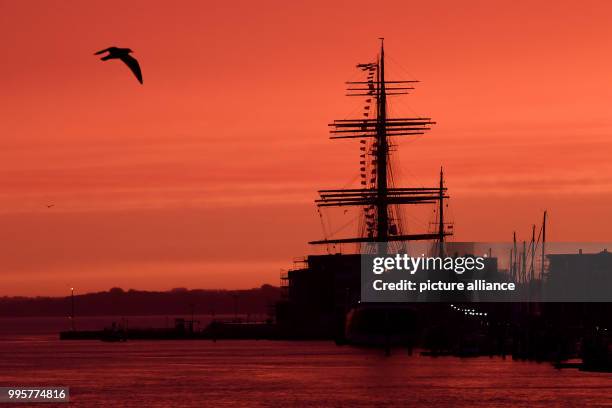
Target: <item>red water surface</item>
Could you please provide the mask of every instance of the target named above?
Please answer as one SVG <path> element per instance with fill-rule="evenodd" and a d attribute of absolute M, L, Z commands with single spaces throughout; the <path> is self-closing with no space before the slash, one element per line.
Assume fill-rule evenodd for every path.
<path fill-rule="evenodd" d="M 246 407 L 255 406 L 339 406 L 362 407 L 412 406 L 451 407 L 542 406 L 599 406 L 612 404 L 612 374 L 588 373 L 572 370 L 556 370 L 551 365 L 490 358 L 434 358 L 410 355 L 405 350 L 397 349 L 388 358 L 379 350 L 337 346 L 331 342 L 223 341 L 176 341 L 109 343 L 93 341 L 59 341 L 55 335 L 36 335 L 4 336 L 0 341 L 0 386 L 70 386 L 71 405 L 80 407 L 103 406 L 127 406 L 150 407 L 185 406 L 191 407 L 218 406 Z"/>

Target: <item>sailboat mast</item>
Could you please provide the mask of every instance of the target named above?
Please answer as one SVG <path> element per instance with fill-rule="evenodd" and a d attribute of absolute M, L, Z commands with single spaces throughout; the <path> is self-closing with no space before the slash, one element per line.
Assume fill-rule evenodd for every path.
<path fill-rule="evenodd" d="M 527 241 L 523 240 L 523 248 L 521 261 L 522 277 L 522 282 L 527 282 L 527 274 L 526 267 L 527 269 L 526 262 L 526 250 L 527 252 L 526 246 L 526 242 Z"/>
<path fill-rule="evenodd" d="M 535 248 L 536 250 L 535 243 L 535 228 L 536 228 L 535 224 L 532 225 L 532 229 L 531 248 L 531 255 L 530 276 L 530 280 L 533 281 L 535 276 Z"/>
<path fill-rule="evenodd" d="M 541 255 L 542 259 L 540 279 L 544 279 L 545 269 L 545 256 L 546 234 L 547 212 L 545 209 L 543 217 L 542 230 L 542 251 Z"/>
<path fill-rule="evenodd" d="M 519 278 L 520 280 L 520 274 L 517 269 L 518 259 L 517 249 L 516 232 L 513 232 L 513 246 L 514 252 L 513 250 L 514 255 L 513 264 L 513 275 L 514 279 Z"/>
<path fill-rule="evenodd" d="M 385 243 L 379 246 L 379 252 L 387 253 L 386 243 L 388 239 L 389 228 L 388 209 L 387 161 L 389 147 L 386 133 L 387 129 L 386 95 L 385 72 L 384 45 L 384 39 L 381 37 L 381 47 L 378 73 L 377 102 L 377 115 L 376 138 L 377 144 L 376 148 L 377 190 L 377 241 Z"/>
<path fill-rule="evenodd" d="M 439 256 L 442 257 L 444 256 L 444 236 L 445 238 L 444 229 L 444 180 L 443 169 L 441 166 L 440 170 L 439 191 L 439 224 L 438 229 L 439 239 L 438 237 L 439 245 Z"/>

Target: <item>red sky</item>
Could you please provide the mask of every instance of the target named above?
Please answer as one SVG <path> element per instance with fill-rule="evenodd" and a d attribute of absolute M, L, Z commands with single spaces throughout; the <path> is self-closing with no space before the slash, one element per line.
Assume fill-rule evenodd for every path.
<path fill-rule="evenodd" d="M 294 258 L 310 253 L 306 241 L 323 237 L 313 202 L 317 189 L 347 186 L 358 173 L 358 142 L 327 140 L 327 122 L 359 112 L 361 102 L 344 97 L 343 82 L 358 75 L 353 65 L 375 59 L 380 35 L 386 38 L 389 77 L 422 80 L 414 93 L 392 104 L 391 113 L 430 115 L 438 124 L 425 136 L 400 142 L 397 163 L 404 185 L 434 185 L 440 164 L 445 168 L 457 241 L 508 241 L 515 228 L 525 238 L 545 207 L 549 212 L 551 241 L 607 241 L 612 229 L 609 206 L 612 195 L 612 113 L 612 46 L 611 3 L 604 1 L 502 1 L 292 2 L 282 1 L 242 2 L 58 1 L 0 0 L 0 90 L 0 295 L 66 294 L 72 284 L 81 292 L 111 288 L 166 289 L 174 287 L 227 288 L 277 284 L 280 269 L 290 267 Z M 100 62 L 92 53 L 112 45 L 132 48 L 143 67 L 144 86 L 139 85 L 125 66 L 116 61 Z M 342 226 L 347 221 L 336 216 L 331 229 Z"/>

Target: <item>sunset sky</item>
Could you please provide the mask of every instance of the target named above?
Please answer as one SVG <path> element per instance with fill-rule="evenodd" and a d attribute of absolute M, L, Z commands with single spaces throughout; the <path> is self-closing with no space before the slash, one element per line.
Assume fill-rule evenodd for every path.
<path fill-rule="evenodd" d="M 361 102 L 344 96 L 344 81 L 360 76 L 353 65 L 374 60 L 383 35 L 389 59 L 388 78 L 421 80 L 413 94 L 390 102 L 392 115 L 428 115 L 438 123 L 427 135 L 400 141 L 396 161 L 402 184 L 414 186 L 435 185 L 440 165 L 445 168 L 456 241 L 508 241 L 515 229 L 525 239 L 546 208 L 550 216 L 550 241 L 612 241 L 612 109 L 612 3 L 605 1 L 368 1 L 226 1 L 51 1 L 0 0 L 0 243 L 0 295 L 63 295 L 74 285 L 80 293 L 117 287 L 142 289 L 197 288 L 245 288 L 279 282 L 280 269 L 291 267 L 293 259 L 312 252 L 306 241 L 322 238 L 321 224 L 313 203 L 318 189 L 350 186 L 358 172 L 358 142 L 328 140 L 328 122 L 360 113 Z M 112 45 L 132 48 L 143 69 L 144 85 L 140 85 L 122 62 L 102 62 L 92 53 Z M 332 226 L 341 226 L 350 220 L 333 219 Z"/>

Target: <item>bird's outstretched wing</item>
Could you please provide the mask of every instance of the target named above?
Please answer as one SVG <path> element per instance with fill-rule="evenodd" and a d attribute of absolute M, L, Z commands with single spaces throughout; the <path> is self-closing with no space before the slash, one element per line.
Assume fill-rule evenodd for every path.
<path fill-rule="evenodd" d="M 98 55 L 102 54 L 106 52 L 108 52 L 112 49 L 116 47 L 109 47 L 109 48 L 101 50 L 95 53 L 94 54 L 94 55 Z"/>
<path fill-rule="evenodd" d="M 141 70 L 138 61 L 129 55 L 124 55 L 119 58 L 129 67 L 136 77 L 141 84 L 143 84 L 143 82 Z"/>

